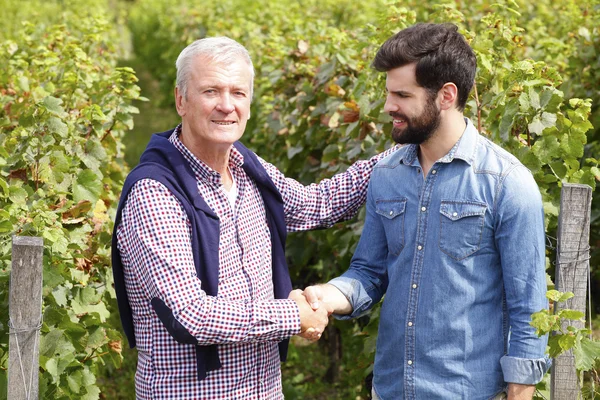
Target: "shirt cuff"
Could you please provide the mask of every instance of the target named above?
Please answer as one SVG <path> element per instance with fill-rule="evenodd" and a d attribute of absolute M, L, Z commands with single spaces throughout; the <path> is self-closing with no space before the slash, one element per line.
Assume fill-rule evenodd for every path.
<path fill-rule="evenodd" d="M 551 359 L 547 358 L 533 359 L 527 359 L 508 356 L 503 356 L 500 360 L 505 382 L 510 383 L 533 385 L 541 381 L 545 373 L 547 372 L 551 365 Z"/>
<path fill-rule="evenodd" d="M 368 310 L 372 300 L 365 289 L 363 285 L 359 280 L 343 276 L 335 278 L 328 282 L 330 284 L 338 289 L 349 301 L 353 308 L 353 312 L 347 315 L 333 314 L 336 319 L 343 320 L 349 320 L 358 317 Z"/>
<path fill-rule="evenodd" d="M 298 307 L 295 301 L 290 299 L 276 299 L 263 302 L 267 304 L 259 304 L 261 303 L 257 304 L 254 324 L 266 321 L 276 324 L 277 328 L 277 332 L 274 332 L 278 340 L 283 340 L 301 332 L 301 326 Z"/>

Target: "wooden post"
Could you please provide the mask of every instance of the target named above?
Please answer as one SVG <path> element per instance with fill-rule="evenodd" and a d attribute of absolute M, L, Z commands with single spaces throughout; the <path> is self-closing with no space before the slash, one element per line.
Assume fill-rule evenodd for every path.
<path fill-rule="evenodd" d="M 555 283 L 556 289 L 562 292 L 573 292 L 575 296 L 564 303 L 555 304 L 555 313 L 561 309 L 572 309 L 586 313 L 586 296 L 588 289 L 589 263 L 589 243 L 592 190 L 588 185 L 564 183 L 562 188 L 559 220 L 558 225 Z M 551 375 L 551 387 L 550 396 L 552 400 L 574 400 L 580 398 L 580 386 L 576 373 L 574 356 L 571 350 L 554 359 Z M 584 327 L 585 321 L 572 321 L 572 325 L 580 329 Z"/>
<path fill-rule="evenodd" d="M 38 399 L 39 343 L 39 331 L 41 320 L 42 273 L 43 255 L 43 239 L 36 237 L 24 237 L 12 236 L 12 251 L 10 281 L 9 308 L 10 326 L 8 376 L 8 399 L 15 400 L 29 400 Z"/>

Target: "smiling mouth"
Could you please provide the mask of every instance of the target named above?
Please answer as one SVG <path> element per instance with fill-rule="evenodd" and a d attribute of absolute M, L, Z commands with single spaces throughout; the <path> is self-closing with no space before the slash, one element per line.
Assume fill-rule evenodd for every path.
<path fill-rule="evenodd" d="M 236 123 L 232 121 L 217 121 L 213 120 L 212 122 L 218 125 L 232 125 Z"/>

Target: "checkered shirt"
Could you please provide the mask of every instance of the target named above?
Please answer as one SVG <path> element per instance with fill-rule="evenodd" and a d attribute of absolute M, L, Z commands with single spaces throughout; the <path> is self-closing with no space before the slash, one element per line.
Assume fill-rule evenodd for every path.
<path fill-rule="evenodd" d="M 180 141 L 178 127 L 169 139 L 190 164 L 196 176 L 200 195 L 220 219 L 218 296 L 206 295 L 196 274 L 192 252 L 190 222 L 178 200 L 160 183 L 151 179 L 144 179 L 137 182 L 129 193 L 117 231 L 118 246 L 123 262 L 126 288 L 132 311 L 138 354 L 138 362 L 135 382 L 137 399 L 283 399 L 278 342 L 300 332 L 299 312 L 294 300 L 274 299 L 271 258 L 271 241 L 263 201 L 256 185 L 243 170 L 243 156 L 232 146 L 229 167 L 238 187 L 238 196 L 233 209 L 222 186 L 221 176 L 192 154 Z M 346 172 L 307 187 L 286 177 L 271 164 L 258 158 L 282 196 L 288 231 L 297 231 L 330 226 L 339 221 L 352 217 L 364 202 L 371 171 L 376 162 L 392 150 L 368 160 L 356 162 Z M 198 380 L 194 346 L 182 344 L 173 339 L 155 313 L 150 302 L 155 297 L 162 299 L 171 310 L 178 321 L 203 345 L 217 344 L 222 368 L 209 372 L 205 379 Z"/>

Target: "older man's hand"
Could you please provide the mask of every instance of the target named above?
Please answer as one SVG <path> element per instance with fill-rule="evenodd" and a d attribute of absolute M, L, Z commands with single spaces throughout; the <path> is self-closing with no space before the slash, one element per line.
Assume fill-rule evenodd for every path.
<path fill-rule="evenodd" d="M 302 290 L 296 289 L 289 293 L 289 298 L 295 301 L 298 306 L 300 314 L 301 328 L 300 336 L 310 340 L 318 340 L 322 334 L 329 321 L 329 316 L 332 312 L 331 307 L 324 303 L 315 311 L 308 302 L 303 293 Z"/>

